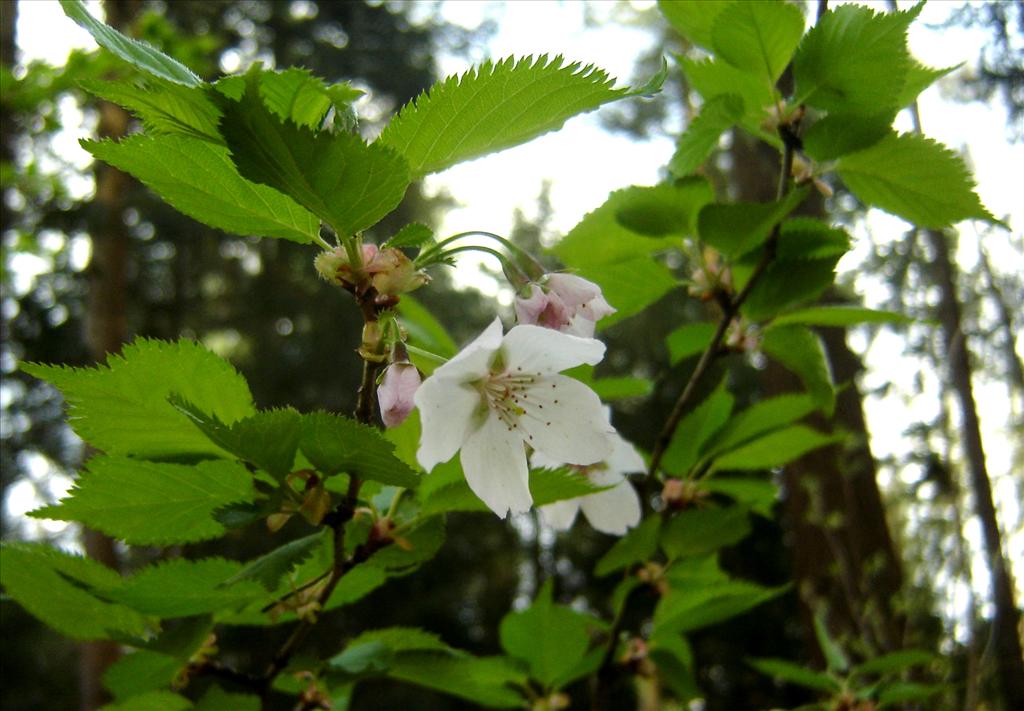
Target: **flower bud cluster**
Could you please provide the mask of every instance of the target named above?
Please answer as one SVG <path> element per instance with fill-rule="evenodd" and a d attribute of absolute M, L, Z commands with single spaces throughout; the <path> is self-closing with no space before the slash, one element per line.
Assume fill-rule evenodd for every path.
<path fill-rule="evenodd" d="M 710 301 L 719 293 L 731 293 L 733 288 L 732 274 L 728 266 L 724 265 L 720 252 L 710 247 L 705 247 L 702 256 L 703 265 L 691 273 L 691 283 L 688 289 L 690 295 L 699 298 L 703 301 Z"/>
<path fill-rule="evenodd" d="M 401 250 L 394 248 L 381 249 L 372 244 L 359 244 L 361 265 L 353 265 L 345 248 L 340 246 L 330 251 L 325 251 L 315 258 L 315 267 L 321 277 L 355 293 L 366 293 L 371 287 L 377 292 L 378 298 L 386 300 L 414 290 L 427 283 L 428 279 Z"/>

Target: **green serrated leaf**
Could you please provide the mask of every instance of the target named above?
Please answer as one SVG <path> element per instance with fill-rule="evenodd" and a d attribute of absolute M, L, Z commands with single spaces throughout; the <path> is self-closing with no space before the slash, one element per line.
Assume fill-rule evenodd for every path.
<path fill-rule="evenodd" d="M 830 418 L 835 408 L 835 392 L 828 360 L 822 342 L 818 336 L 805 327 L 797 325 L 789 325 L 768 329 L 764 334 L 761 346 L 762 351 L 799 377 L 814 402 Z"/>
<path fill-rule="evenodd" d="M 317 469 L 328 476 L 343 472 L 382 483 L 414 489 L 419 483 L 419 476 L 404 462 L 394 454 L 394 445 L 386 440 L 377 430 L 344 417 L 323 412 L 303 415 L 303 427 L 299 446 L 302 452 Z"/>
<path fill-rule="evenodd" d="M 332 104 L 327 88 L 323 81 L 304 68 L 291 67 L 283 71 L 264 71 L 259 76 L 259 94 L 267 108 L 281 119 L 312 129 L 319 128 L 325 115 Z"/>
<path fill-rule="evenodd" d="M 584 365 L 568 370 L 565 374 L 583 383 L 592 389 L 600 398 L 604 402 L 637 397 L 645 397 L 653 391 L 653 383 L 650 379 L 626 376 L 608 377 L 595 379 L 593 375 L 594 367 L 589 365 Z"/>
<path fill-rule="evenodd" d="M 804 149 L 807 155 L 816 161 L 822 162 L 836 159 L 844 155 L 868 148 L 889 135 L 895 115 L 894 111 L 884 111 L 879 113 L 869 114 L 845 113 L 831 113 L 810 125 L 802 137 Z"/>
<path fill-rule="evenodd" d="M 713 200 L 713 191 L 706 178 L 690 177 L 673 184 L 664 183 L 654 186 L 635 186 L 611 192 L 605 203 L 585 216 L 554 248 L 555 254 L 566 264 L 573 267 L 611 264 L 649 254 L 655 251 L 676 246 L 675 236 L 694 234 L 696 227 L 696 215 L 702 207 Z M 658 213 L 656 219 L 644 218 L 643 211 L 653 209 Z"/>
<path fill-rule="evenodd" d="M 535 506 L 542 506 L 558 501 L 576 498 L 600 492 L 606 488 L 592 484 L 589 478 L 568 468 L 561 469 L 535 469 L 530 472 L 529 486 Z"/>
<path fill-rule="evenodd" d="M 194 711 L 241 711 L 261 711 L 262 705 L 260 697 L 253 694 L 244 694 L 227 692 L 217 686 L 211 686 L 195 705 Z"/>
<path fill-rule="evenodd" d="M 826 673 L 809 669 L 805 666 L 784 660 L 763 658 L 765 659 L 746 659 L 747 664 L 758 671 L 774 678 L 808 688 L 829 693 L 839 692 L 840 686 L 835 679 Z"/>
<path fill-rule="evenodd" d="M 94 95 L 124 107 L 138 116 L 142 121 L 147 132 L 151 134 L 176 134 L 217 143 L 223 143 L 218 130 L 220 111 L 208 95 L 205 87 L 191 87 L 153 77 L 145 81 L 100 81 L 88 80 L 81 82 L 82 87 Z"/>
<path fill-rule="evenodd" d="M 242 465 L 221 460 L 201 462 L 194 466 L 142 461 L 121 456 L 96 456 L 87 463 L 87 469 L 72 488 L 69 497 L 56 504 L 31 512 L 33 517 L 82 522 L 90 527 L 134 545 L 166 545 L 212 539 L 221 536 L 226 530 L 212 517 L 215 510 L 230 503 L 252 501 L 254 494 L 252 476 Z"/>
<path fill-rule="evenodd" d="M 402 326 L 408 331 L 411 343 L 416 346 L 443 358 L 451 358 L 459 349 L 445 327 L 423 306 L 411 296 L 404 294 L 398 306 L 398 311 Z M 438 364 L 432 361 L 426 362 L 420 361 L 416 364 L 427 374 Z"/>
<path fill-rule="evenodd" d="M 817 408 L 812 397 L 806 394 L 787 394 L 768 399 L 754 404 L 733 416 L 708 444 L 702 453 L 706 456 L 712 456 L 732 449 L 751 440 L 760 435 L 780 428 L 805 417 Z"/>
<path fill-rule="evenodd" d="M 878 310 L 852 306 L 815 306 L 784 314 L 774 319 L 771 325 L 778 326 L 793 324 L 834 327 L 840 327 L 868 323 L 887 323 L 902 324 L 911 323 L 913 319 L 897 312 Z"/>
<path fill-rule="evenodd" d="M 251 71 L 246 92 L 240 101 L 225 103 L 221 125 L 221 131 L 231 152 L 231 157 L 240 174 L 249 180 L 267 185 L 287 195 L 331 225 L 339 235 L 352 235 L 375 224 L 399 204 L 410 181 L 406 162 L 394 151 L 380 144 L 368 145 L 357 135 L 346 133 L 315 132 L 289 121 L 284 121 L 268 109 L 259 95 L 259 74 Z"/>
<path fill-rule="evenodd" d="M 773 86 L 788 64 L 803 34 L 804 18 L 800 8 L 787 2 L 735 2 L 716 15 L 711 28 L 711 38 L 714 51 L 724 60 L 738 69 L 758 76 Z"/>
<path fill-rule="evenodd" d="M 121 586 L 106 593 L 109 597 L 140 612 L 166 618 L 185 617 L 240 608 L 250 601 L 267 599 L 266 592 L 256 582 L 246 581 L 227 587 L 222 584 L 240 571 L 241 564 L 219 558 L 208 558 L 199 560 L 174 559 L 144 568 L 125 580 Z"/>
<path fill-rule="evenodd" d="M 328 660 L 328 666 L 353 674 L 359 674 L 369 671 L 386 671 L 394 660 L 396 653 L 415 651 L 431 651 L 447 655 L 462 656 L 462 653 L 446 644 L 435 634 L 417 628 L 401 627 L 392 627 L 362 633 L 348 644 L 345 650 Z"/>
<path fill-rule="evenodd" d="M 432 241 L 434 237 L 434 231 L 429 227 L 421 223 L 410 223 L 401 228 L 398 233 L 386 240 L 382 247 L 405 248 L 415 248 L 420 247 L 426 243 Z"/>
<path fill-rule="evenodd" d="M 517 60 L 511 57 L 496 62 L 486 62 L 461 76 L 448 77 L 403 107 L 381 134 L 379 142 L 396 150 L 407 159 L 414 179 L 439 171 L 458 163 L 524 143 L 540 135 L 558 129 L 571 117 L 593 110 L 606 103 L 633 95 L 629 89 L 613 89 L 613 80 L 592 65 L 566 64 L 561 56 L 550 59 L 545 55 Z M 649 93 L 650 87 L 645 85 L 639 91 Z"/>
<path fill-rule="evenodd" d="M 555 681 L 567 673 L 582 660 L 588 649 L 590 640 L 588 632 L 593 623 L 590 618 L 567 607 L 554 604 L 551 598 L 551 584 L 550 579 L 538 594 L 537 598 L 529 608 L 518 612 L 511 612 L 502 620 L 499 631 L 502 648 L 511 656 L 527 662 L 532 677 L 540 682 L 547 689 L 552 689 Z"/>
<path fill-rule="evenodd" d="M 701 240 L 728 257 L 738 257 L 760 246 L 770 235 L 774 227 L 795 209 L 808 194 L 808 188 L 801 188 L 793 191 L 780 201 L 767 203 L 712 203 L 701 209 L 698 218 L 698 230 Z"/>
<path fill-rule="evenodd" d="M 506 657 L 454 657 L 428 652 L 411 652 L 398 656 L 387 673 L 389 677 L 465 699 L 476 705 L 492 708 L 522 708 L 527 702 L 522 693 L 511 687 L 526 684 L 525 675 Z"/>
<path fill-rule="evenodd" d="M 701 166 L 717 147 L 721 135 L 742 119 L 745 109 L 742 97 L 734 94 L 724 93 L 708 99 L 701 108 L 700 113 L 692 120 L 678 140 L 676 150 L 668 165 L 669 171 L 678 178 L 688 176 Z"/>
<path fill-rule="evenodd" d="M 717 457 L 715 467 L 720 470 L 744 470 L 767 469 L 782 466 L 800 457 L 810 451 L 842 440 L 841 435 L 826 435 L 803 425 L 795 425 L 777 430 Z"/>
<path fill-rule="evenodd" d="M 184 414 L 218 447 L 263 470 L 280 480 L 292 470 L 302 429 L 302 418 L 298 412 L 290 408 L 259 412 L 227 426 L 214 415 L 206 414 L 175 392 L 170 398 L 171 404 Z"/>
<path fill-rule="evenodd" d="M 24 544 L 4 543 L 0 548 L 0 582 L 9 596 L 39 620 L 66 636 L 78 640 L 114 639 L 130 636 L 144 636 L 148 626 L 146 619 L 133 609 L 104 600 L 91 593 L 89 588 L 100 585 L 113 586 L 120 583 L 120 577 L 113 571 L 94 561 L 61 552 L 40 544 Z"/>
<path fill-rule="evenodd" d="M 716 508 L 690 509 L 679 513 L 669 520 L 662 528 L 660 539 L 661 548 L 670 559 L 684 557 L 700 556 L 741 541 L 750 532 L 751 526 L 747 509 L 743 507 L 736 506 L 728 508 Z"/>
<path fill-rule="evenodd" d="M 732 410 L 734 399 L 727 389 L 724 379 L 712 394 L 690 412 L 680 421 L 664 455 L 662 466 L 665 471 L 677 475 L 685 475 L 697 462 L 700 449 L 727 421 Z"/>
<path fill-rule="evenodd" d="M 615 571 L 648 559 L 657 551 L 661 525 L 663 517 L 656 515 L 646 517 L 638 526 L 628 532 L 615 543 L 597 562 L 594 569 L 594 574 L 600 577 L 607 575 Z"/>
<path fill-rule="evenodd" d="M 83 147 L 97 158 L 133 175 L 179 211 L 209 226 L 235 234 L 282 238 L 301 243 L 311 243 L 318 234 L 319 222 L 315 216 L 287 196 L 267 187 L 247 180 L 240 175 L 232 162 L 227 148 L 207 141 L 178 135 L 136 135 L 117 141 L 82 141 Z"/>
<path fill-rule="evenodd" d="M 707 582 L 701 585 L 683 586 L 674 586 L 661 599 L 654 613 L 654 634 L 683 633 L 709 626 L 744 613 L 774 598 L 788 590 L 789 586 L 769 588 L 740 580 L 728 580 L 715 583 Z"/>
<path fill-rule="evenodd" d="M 852 193 L 865 204 L 883 209 L 921 227 L 939 229 L 966 219 L 976 219 L 998 222 L 982 204 L 976 193 L 973 179 L 960 157 L 940 144 L 918 134 L 892 134 L 864 150 L 844 156 L 837 163 L 838 173 Z"/>
<path fill-rule="evenodd" d="M 926 67 L 912 58 L 908 68 L 904 87 L 900 94 L 897 104 L 899 108 L 906 107 L 917 99 L 918 95 L 926 89 L 937 80 L 961 67 L 963 63 L 944 68 L 936 69 Z"/>
<path fill-rule="evenodd" d="M 906 44 L 907 28 L 920 11 L 920 6 L 906 12 L 879 14 L 864 6 L 845 5 L 829 10 L 805 36 L 794 57 L 795 103 L 803 103 L 832 112 L 871 114 L 883 109 L 898 109 L 898 98 L 904 86 L 911 60 Z"/>
<path fill-rule="evenodd" d="M 679 55 L 677 58 L 691 86 L 707 101 L 725 94 L 742 96 L 744 106 L 743 117 L 740 123 L 749 132 L 774 146 L 781 147 L 781 142 L 776 134 L 766 132 L 761 125 L 767 110 L 776 103 L 772 85 L 751 74 L 739 70 L 720 59 L 693 60 Z"/>
<path fill-rule="evenodd" d="M 703 0 L 699 2 L 680 2 L 676 0 L 658 0 L 658 8 L 665 18 L 677 32 L 692 43 L 709 50 L 713 50 L 712 35 L 712 29 L 715 22 L 722 12 L 730 6 L 737 4 L 735 0 Z"/>
<path fill-rule="evenodd" d="M 666 338 L 666 344 L 669 350 L 670 358 L 670 364 L 674 365 L 684 359 L 701 353 L 711 344 L 717 324 L 708 322 L 685 324 L 670 333 Z"/>
<path fill-rule="evenodd" d="M 120 701 L 116 703 L 108 704 L 101 707 L 99 711 L 185 711 L 195 708 L 187 698 L 169 691 L 158 690 L 156 691 L 149 691 Z"/>
<path fill-rule="evenodd" d="M 61 6 L 67 16 L 90 33 L 99 44 L 139 69 L 152 75 L 166 80 L 187 86 L 198 86 L 203 84 L 202 80 L 183 64 L 145 43 L 126 37 L 115 29 L 99 21 L 90 14 L 82 0 L 61 0 Z"/>
<path fill-rule="evenodd" d="M 122 700 L 151 691 L 169 687 L 184 663 L 172 656 L 146 650 L 139 650 L 121 657 L 103 673 L 103 684 L 117 699 Z"/>
<path fill-rule="evenodd" d="M 896 681 L 888 684 L 880 690 L 878 697 L 879 709 L 887 708 L 891 706 L 913 702 L 923 702 L 940 693 L 948 691 L 948 684 L 924 684 L 913 682 Z"/>
<path fill-rule="evenodd" d="M 768 519 L 772 519 L 772 510 L 779 494 L 779 488 L 770 481 L 759 479 L 724 477 L 717 476 L 700 482 L 701 490 L 730 497 L 739 505 L 763 516 Z"/>
<path fill-rule="evenodd" d="M 914 666 L 927 666 L 933 664 L 937 659 L 937 655 L 931 651 L 916 649 L 907 649 L 881 655 L 865 662 L 855 667 L 852 672 L 856 674 L 887 674 L 895 672 L 899 672 Z"/>
<path fill-rule="evenodd" d="M 282 545 L 272 551 L 249 562 L 239 571 L 221 583 L 224 588 L 244 581 L 256 581 L 269 591 L 276 590 L 282 578 L 324 544 L 324 530 Z"/>

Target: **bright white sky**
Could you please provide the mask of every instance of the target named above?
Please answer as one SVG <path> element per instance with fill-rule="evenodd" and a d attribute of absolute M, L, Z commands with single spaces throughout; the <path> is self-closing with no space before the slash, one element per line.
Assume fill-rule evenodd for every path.
<path fill-rule="evenodd" d="M 510 150 L 458 166 L 428 179 L 428 191 L 448 191 L 460 204 L 446 215 L 440 235 L 476 229 L 508 234 L 516 207 L 532 216 L 543 181 L 552 181 L 553 231 L 567 232 L 585 213 L 599 206 L 611 191 L 625 186 L 655 184 L 672 150 L 672 142 L 664 137 L 642 142 L 603 132 L 594 113 L 571 120 L 563 130 Z M 643 31 L 610 22 L 584 27 L 584 3 L 544 1 L 496 3 L 462 0 L 442 4 L 444 19 L 472 28 L 486 18 L 496 18 L 499 31 L 475 62 L 486 57 L 561 54 L 571 61 L 597 64 L 624 85 L 630 78 L 635 58 L 647 49 L 652 39 Z M 983 202 L 996 216 L 1008 216 L 1018 235 L 1024 222 L 1024 202 L 1020 198 L 1024 144 L 1007 145 L 1006 118 L 1001 106 L 953 103 L 944 99 L 940 82 L 920 96 L 925 133 L 955 149 L 967 149 Z M 1024 537 L 1019 500 L 1024 484 L 1011 471 L 1008 423 L 1012 415 L 1006 391 L 999 383 L 979 382 L 978 387 L 989 459 L 1004 526 L 1012 532 L 1007 552 L 1011 560 L 1024 561 Z M 71 48 L 95 46 L 89 35 L 64 17 L 56 0 L 20 2 L 17 32 L 22 61 L 39 59 L 60 65 Z M 937 67 L 976 62 L 985 36 L 979 31 L 929 29 L 943 20 L 955 3 L 932 1 L 911 29 L 911 49 L 924 64 Z M 908 440 L 902 436 L 903 423 L 914 421 L 927 403 L 893 397 L 866 401 L 876 457 L 907 452 Z M 983 236 L 994 265 L 1008 271 L 1024 272 L 1024 256 L 1009 249 L 1004 233 L 990 230 L 980 234 L 981 226 L 963 225 L 959 259 L 966 269 L 975 265 L 978 239 Z M 896 336 L 876 338 L 867 354 L 866 385 L 877 386 L 892 376 L 892 364 L 902 358 L 903 341 Z M 899 235 L 908 228 L 904 222 L 873 211 L 868 223 L 876 240 Z M 473 263 L 460 264 L 460 281 L 497 295 L 493 282 L 482 278 Z M 442 55 L 437 59 L 442 74 L 461 73 L 470 67 L 466 60 Z M 10 513 L 20 513 L 36 506 L 13 490 L 6 504 Z M 869 306 L 881 285 L 863 277 L 856 282 Z M 614 2 L 592 2 L 589 11 L 599 19 L 614 15 Z M 78 151 L 85 162 L 90 159 L 77 145 L 78 135 L 69 135 L 65 144 L 70 155 Z M 857 249 L 840 264 L 840 270 L 857 271 Z M 979 559 L 975 579 L 986 579 Z M 1024 571 L 1019 571 L 1018 588 L 1024 592 Z M 99 15 L 98 2 L 92 0 L 90 10 Z M 885 2 L 866 3 L 884 11 Z M 899 128 L 910 130 L 908 119 Z"/>

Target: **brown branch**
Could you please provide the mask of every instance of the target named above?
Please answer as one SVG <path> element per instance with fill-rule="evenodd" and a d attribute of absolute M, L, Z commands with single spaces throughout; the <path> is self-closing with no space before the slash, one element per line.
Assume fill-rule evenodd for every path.
<path fill-rule="evenodd" d="M 698 363 L 673 407 L 655 443 L 647 475 L 652 476 L 656 473 L 699 382 L 716 358 L 726 352 L 720 347 L 728 327 L 764 273 L 775 258 L 781 223 L 775 225 L 765 244 L 762 256 L 743 288 L 734 298 L 721 298 L 722 314 L 711 341 L 702 354 Z M 796 147 L 796 139 L 794 135 L 780 127 L 784 143 L 783 161 L 780 170 L 777 194 L 780 199 L 785 195 Z"/>

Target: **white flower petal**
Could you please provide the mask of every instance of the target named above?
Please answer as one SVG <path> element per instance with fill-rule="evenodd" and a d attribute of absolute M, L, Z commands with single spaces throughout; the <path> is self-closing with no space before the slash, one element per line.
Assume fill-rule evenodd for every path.
<path fill-rule="evenodd" d="M 584 338 L 593 338 L 596 328 L 596 322 L 578 313 L 570 319 L 568 324 L 560 330 L 564 333 Z"/>
<path fill-rule="evenodd" d="M 432 376 L 424 381 L 416 391 L 414 401 L 420 413 L 421 425 L 420 447 L 417 453 L 417 459 L 427 472 L 439 463 L 448 461 L 465 441 L 478 423 L 478 410 L 483 405 L 481 395 L 472 387 Z"/>
<path fill-rule="evenodd" d="M 580 509 L 580 498 L 558 501 L 538 508 L 544 523 L 556 530 L 563 531 L 568 530 L 572 525 Z"/>
<path fill-rule="evenodd" d="M 605 345 L 598 340 L 581 338 L 533 325 L 520 325 L 511 329 L 505 336 L 502 343 L 506 367 L 509 372 L 518 372 L 540 374 L 552 374 L 584 363 L 593 365 L 601 361 L 605 351 Z"/>
<path fill-rule="evenodd" d="M 482 333 L 455 356 L 446 363 L 434 370 L 431 378 L 440 378 L 465 382 L 481 378 L 488 373 L 491 361 L 502 343 L 502 327 L 499 317 L 495 319 Z"/>
<path fill-rule="evenodd" d="M 599 531 L 614 535 L 623 535 L 629 528 L 638 525 L 641 517 L 641 508 L 638 495 L 628 480 L 623 480 L 612 489 L 579 498 L 581 509 L 592 527 Z"/>
<path fill-rule="evenodd" d="M 646 464 L 643 458 L 633 445 L 624 439 L 616 432 L 612 439 L 614 447 L 612 453 L 606 461 L 608 470 L 619 475 L 623 475 L 629 473 L 646 471 Z"/>
<path fill-rule="evenodd" d="M 528 511 L 533 502 L 528 485 L 528 470 L 525 450 L 521 437 L 511 432 L 492 412 L 482 427 L 471 434 L 462 447 L 460 459 L 467 482 L 475 494 L 500 517 L 504 518 L 510 510 L 512 514 Z"/>
<path fill-rule="evenodd" d="M 601 289 L 597 284 L 576 275 L 565 273 L 552 273 L 547 276 L 547 284 L 550 289 L 560 296 L 567 305 L 573 308 L 580 307 L 597 298 L 603 299 Z"/>
<path fill-rule="evenodd" d="M 537 379 L 526 391 L 518 404 L 525 410 L 518 422 L 527 442 L 536 450 L 556 461 L 584 465 L 603 461 L 612 455 L 614 447 L 612 436 L 614 430 L 609 423 L 599 398 L 590 388 L 569 377 L 557 374 Z"/>

